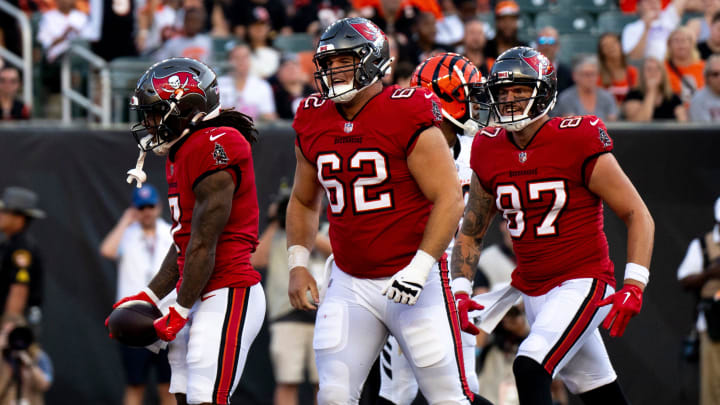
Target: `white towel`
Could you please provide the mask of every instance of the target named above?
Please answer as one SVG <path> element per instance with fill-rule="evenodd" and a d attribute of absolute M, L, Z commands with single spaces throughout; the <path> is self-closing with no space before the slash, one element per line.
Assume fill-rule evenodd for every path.
<path fill-rule="evenodd" d="M 478 327 L 487 333 L 491 333 L 504 316 L 509 310 L 521 297 L 522 293 L 510 285 L 505 286 L 507 287 L 491 292 L 477 295 L 472 298 L 474 301 L 484 306 L 484 310 L 471 311 L 468 316 L 476 319 L 476 323 Z"/>

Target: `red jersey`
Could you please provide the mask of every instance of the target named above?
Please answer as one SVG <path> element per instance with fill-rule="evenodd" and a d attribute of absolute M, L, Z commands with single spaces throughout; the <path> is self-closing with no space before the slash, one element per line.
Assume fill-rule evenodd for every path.
<path fill-rule="evenodd" d="M 259 214 L 251 149 L 247 140 L 236 129 L 228 127 L 218 127 L 199 130 L 182 139 L 172 149 L 166 162 L 166 176 L 169 188 L 168 195 L 173 224 L 171 231 L 178 253 L 178 264 L 180 276 L 177 287 L 182 283 L 186 251 L 191 234 L 191 222 L 196 199 L 193 189 L 202 179 L 218 171 L 224 170 L 231 174 L 236 186 L 229 218 L 218 240 L 215 251 L 215 267 L 202 293 L 226 287 L 246 287 L 258 283 L 261 278 L 259 274 L 250 264 L 250 257 L 257 244 Z"/>
<path fill-rule="evenodd" d="M 586 187 L 598 155 L 612 151 L 613 144 L 602 121 L 594 115 L 564 118 L 554 118 L 546 122 L 537 132 L 525 148 L 519 148 L 505 130 L 498 128 L 487 128 L 480 131 L 474 140 L 471 155 L 471 167 L 485 190 L 495 196 L 496 206 L 507 222 L 517 259 L 517 266 L 512 275 L 512 285 L 524 293 L 533 296 L 541 295 L 568 279 L 583 278 L 596 278 L 614 286 L 615 282 L 612 262 L 609 257 L 607 241 L 603 229 L 602 201 Z"/>
<path fill-rule="evenodd" d="M 404 89 L 397 86 L 389 86 L 370 100 L 353 120 L 346 119 L 333 101 L 312 94 L 300 103 L 293 125 L 297 134 L 296 143 L 305 158 L 317 168 L 318 180 L 326 191 L 329 202 L 327 212 L 330 225 L 329 234 L 336 264 L 344 271 L 359 278 L 375 278 L 391 276 L 409 263 L 419 247 L 432 204 L 424 195 L 411 175 L 406 161 L 420 133 L 431 126 L 438 126 L 442 119 L 439 101 L 433 93 L 423 88 Z"/>

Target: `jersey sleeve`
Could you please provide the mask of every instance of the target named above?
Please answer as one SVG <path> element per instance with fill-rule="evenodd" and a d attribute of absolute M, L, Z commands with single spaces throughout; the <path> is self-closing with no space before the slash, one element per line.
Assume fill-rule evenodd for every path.
<path fill-rule="evenodd" d="M 240 132 L 233 128 L 222 127 L 195 136 L 196 150 L 188 163 L 188 176 L 193 188 L 208 176 L 220 171 L 227 170 L 232 176 L 237 188 L 240 182 L 241 168 L 246 161 L 251 157 L 250 145 Z"/>
<path fill-rule="evenodd" d="M 613 142 L 608 134 L 607 129 L 603 121 L 596 116 L 590 115 L 583 118 L 581 125 L 579 127 L 579 142 L 578 149 L 582 151 L 583 160 L 582 169 L 582 173 L 585 183 L 587 183 L 594 168 L 598 156 L 604 153 L 612 152 L 613 148 Z"/>
<path fill-rule="evenodd" d="M 292 126 L 296 133 L 295 144 L 300 150 L 304 157 L 310 162 L 312 162 L 308 155 L 307 147 L 308 142 L 304 141 L 308 137 L 311 127 L 311 121 L 310 113 L 312 109 L 316 109 L 323 105 L 325 101 L 319 94 L 315 93 L 303 99 L 298 105 Z"/>
<path fill-rule="evenodd" d="M 470 153 L 470 167 L 472 171 L 477 177 L 484 190 L 490 190 L 489 185 L 484 183 L 482 175 L 483 173 L 483 157 L 480 155 L 483 147 L 483 142 L 489 141 L 488 136 L 495 137 L 499 132 L 499 128 L 486 128 L 478 132 L 475 136 L 474 136 Z"/>
<path fill-rule="evenodd" d="M 391 95 L 391 103 L 397 100 L 404 104 L 396 110 L 404 112 L 403 116 L 398 118 L 398 124 L 405 126 L 401 133 L 407 135 L 407 138 L 400 139 L 408 155 L 415 146 L 418 136 L 425 130 L 434 126 L 439 128 L 443 119 L 440 101 L 438 97 L 428 89 L 419 87 L 410 89 L 397 88 Z M 412 91 L 408 96 L 405 95 Z"/>

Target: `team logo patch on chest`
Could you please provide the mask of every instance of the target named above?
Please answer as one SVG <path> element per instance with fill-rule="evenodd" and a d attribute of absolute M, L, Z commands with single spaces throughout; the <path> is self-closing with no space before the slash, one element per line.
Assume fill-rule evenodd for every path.
<path fill-rule="evenodd" d="M 524 151 L 523 151 L 518 154 L 518 159 L 520 163 L 525 163 L 527 160 L 527 153 Z"/>
<path fill-rule="evenodd" d="M 214 151 L 213 151 L 212 155 L 216 163 L 216 165 L 222 165 L 227 164 L 229 160 L 223 147 L 223 146 L 218 143 L 215 143 Z"/>

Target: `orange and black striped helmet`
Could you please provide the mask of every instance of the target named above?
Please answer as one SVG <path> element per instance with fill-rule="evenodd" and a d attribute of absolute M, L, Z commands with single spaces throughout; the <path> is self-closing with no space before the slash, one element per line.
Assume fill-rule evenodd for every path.
<path fill-rule="evenodd" d="M 443 116 L 458 127 L 463 129 L 465 124 L 470 118 L 470 106 L 468 100 L 468 84 L 481 82 L 481 75 L 476 67 L 465 57 L 456 53 L 445 52 L 428 58 L 417 67 L 411 77 L 410 85 L 428 88 L 436 94 L 441 101 Z"/>

